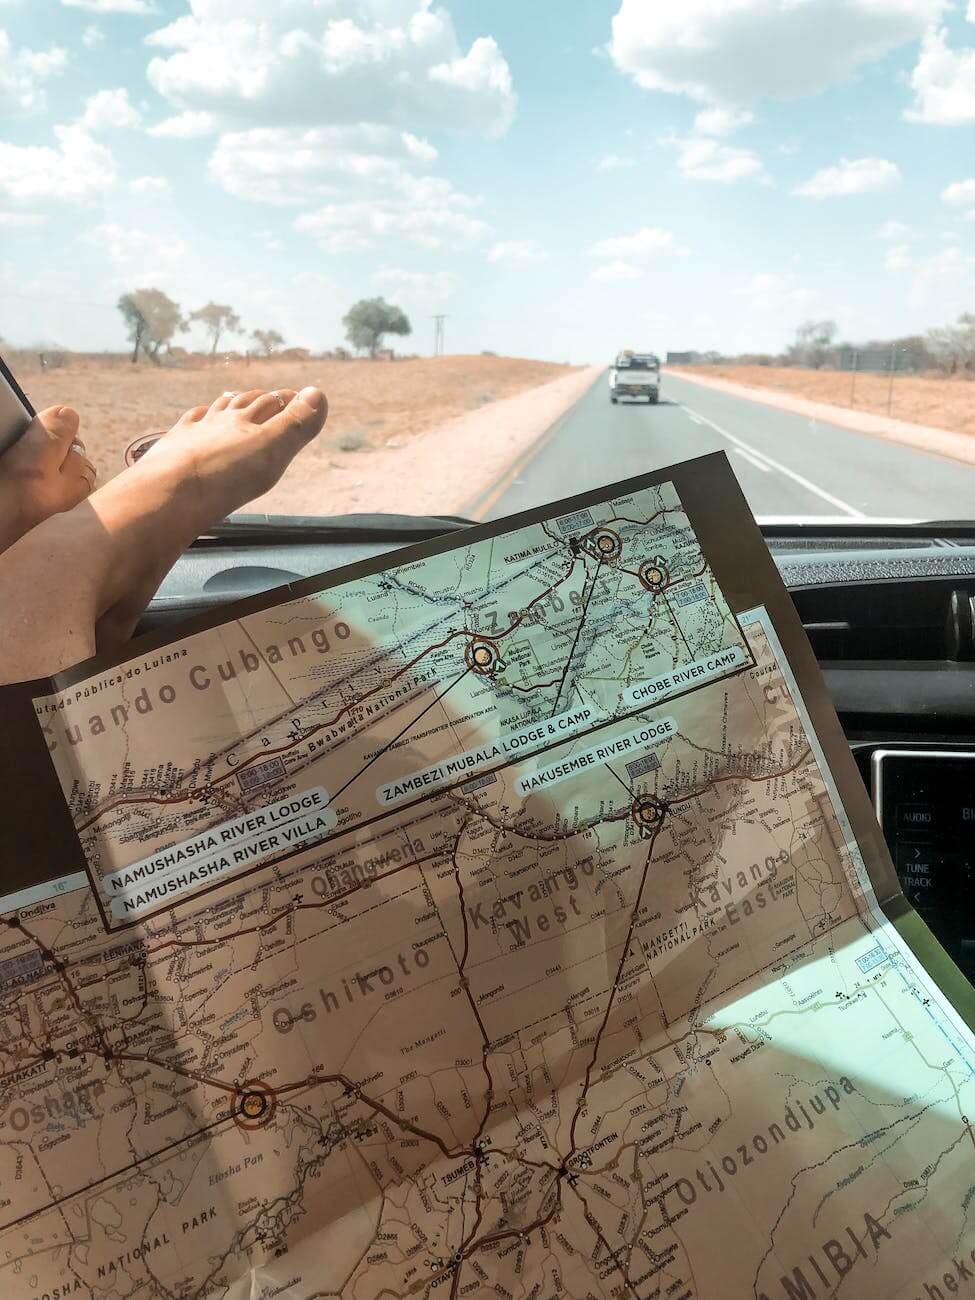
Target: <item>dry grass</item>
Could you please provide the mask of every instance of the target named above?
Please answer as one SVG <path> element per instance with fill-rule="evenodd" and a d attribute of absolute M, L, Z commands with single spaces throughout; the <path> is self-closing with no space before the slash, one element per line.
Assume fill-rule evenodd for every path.
<path fill-rule="evenodd" d="M 303 454 L 303 475 L 325 472 L 332 462 L 354 465 L 357 450 L 406 442 L 415 434 L 492 401 L 517 394 L 570 373 L 565 365 L 506 357 L 454 356 L 387 362 L 314 360 L 302 361 L 242 360 L 163 369 L 144 362 L 134 366 L 120 356 L 97 359 L 67 356 L 63 366 L 42 370 L 30 354 L 10 359 L 16 375 L 38 409 L 59 403 L 75 406 L 82 415 L 82 434 L 104 482 L 121 469 L 124 448 L 137 435 L 165 430 L 190 406 L 207 403 L 226 390 L 293 388 L 314 384 L 326 390 L 330 405 L 329 423 L 321 441 Z M 22 362 L 33 359 L 34 370 Z"/>
<path fill-rule="evenodd" d="M 761 387 L 816 401 L 888 415 L 889 376 L 859 373 L 855 377 L 850 373 L 779 367 L 718 365 L 686 367 L 687 376 L 701 374 L 751 386 Z M 933 375 L 929 376 L 894 376 L 893 398 L 889 414 L 897 419 L 951 431 L 975 435 L 975 382 Z"/>

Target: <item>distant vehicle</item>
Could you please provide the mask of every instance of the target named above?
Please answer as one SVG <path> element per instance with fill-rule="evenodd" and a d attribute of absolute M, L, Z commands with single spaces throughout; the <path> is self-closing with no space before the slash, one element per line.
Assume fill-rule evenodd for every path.
<path fill-rule="evenodd" d="M 645 398 L 651 405 L 659 401 L 660 379 L 660 362 L 658 357 L 651 353 L 639 353 L 631 351 L 623 351 L 617 355 L 609 374 L 610 400 L 614 405 L 622 398 Z"/>

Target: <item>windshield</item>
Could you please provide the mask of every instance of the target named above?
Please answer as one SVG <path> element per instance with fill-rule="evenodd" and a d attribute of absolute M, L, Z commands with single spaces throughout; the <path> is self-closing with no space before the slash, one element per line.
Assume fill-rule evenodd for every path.
<path fill-rule="evenodd" d="M 0 350 L 36 405 L 73 404 L 102 481 L 120 471 L 132 440 L 166 431 L 183 411 L 228 392 L 322 386 L 331 404 L 326 428 L 277 485 L 247 509 L 317 516 L 376 511 L 492 518 L 714 450 L 726 452 L 755 514 L 780 518 L 970 518 L 975 515 L 975 93 L 975 8 L 929 0 L 807 0 L 803 3 L 613 0 L 588 5 L 460 0 L 4 0 L 0 15 Z M 614 361 L 621 370 L 660 370 L 658 382 L 633 393 L 615 385 Z"/>

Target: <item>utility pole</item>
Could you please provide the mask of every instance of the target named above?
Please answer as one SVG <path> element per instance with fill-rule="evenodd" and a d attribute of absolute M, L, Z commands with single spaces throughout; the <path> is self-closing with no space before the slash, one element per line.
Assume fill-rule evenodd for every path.
<path fill-rule="evenodd" d="M 889 383 L 888 388 L 887 411 L 888 417 L 891 413 L 894 391 L 894 379 L 897 362 L 897 358 L 898 350 L 892 345 L 890 350 L 889 369 Z"/>
<path fill-rule="evenodd" d="M 447 315 L 441 314 L 439 315 L 434 315 L 433 319 L 435 324 L 434 343 L 433 356 L 444 356 L 444 323 Z"/>

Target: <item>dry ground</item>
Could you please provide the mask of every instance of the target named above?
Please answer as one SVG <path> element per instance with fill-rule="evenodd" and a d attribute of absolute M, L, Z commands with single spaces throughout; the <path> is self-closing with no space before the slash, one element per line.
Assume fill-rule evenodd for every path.
<path fill-rule="evenodd" d="M 699 374 L 750 386 L 761 387 L 807 399 L 888 415 L 889 376 L 859 373 L 855 377 L 850 373 L 774 367 L 718 365 L 711 366 L 674 367 L 676 374 L 685 369 L 689 377 Z M 927 376 L 894 376 L 893 399 L 889 414 L 896 419 L 975 436 L 975 382 L 931 375 Z"/>
<path fill-rule="evenodd" d="M 303 454 L 301 471 L 307 488 L 310 476 L 327 478 L 332 467 L 355 468 L 357 451 L 406 444 L 420 432 L 499 399 L 508 397 L 572 373 L 568 366 L 515 358 L 475 356 L 453 356 L 387 362 L 315 360 L 232 360 L 168 368 L 142 363 L 133 365 L 120 356 L 98 359 L 66 357 L 64 365 L 41 370 L 31 353 L 9 358 L 18 378 L 38 409 L 60 403 L 74 405 L 82 414 L 82 434 L 103 482 L 121 469 L 124 448 L 138 434 L 166 430 L 187 407 L 207 402 L 226 390 L 294 388 L 315 384 L 327 392 L 331 413 L 321 441 Z"/>

